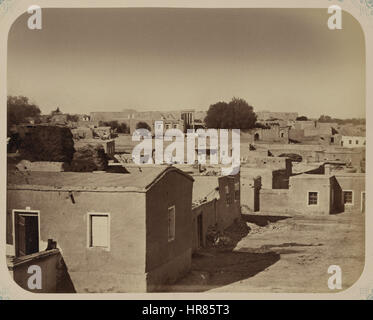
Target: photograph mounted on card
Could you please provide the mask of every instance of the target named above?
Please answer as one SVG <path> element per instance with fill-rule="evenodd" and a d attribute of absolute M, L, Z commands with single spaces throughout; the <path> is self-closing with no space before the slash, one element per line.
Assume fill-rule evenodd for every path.
<path fill-rule="evenodd" d="M 83 8 L 47 8 L 36 4 L 26 8 L 10 26 L 7 43 L 7 94 L 6 263 L 11 277 L 21 288 L 34 293 L 195 293 L 336 293 L 349 289 L 361 276 L 365 265 L 366 151 L 366 48 L 364 31 L 359 21 L 337 1 L 326 1 L 326 8 L 133 7 Z"/>

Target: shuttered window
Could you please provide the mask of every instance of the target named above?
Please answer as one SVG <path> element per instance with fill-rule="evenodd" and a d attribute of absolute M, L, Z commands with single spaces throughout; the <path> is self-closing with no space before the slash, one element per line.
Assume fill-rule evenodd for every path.
<path fill-rule="evenodd" d="M 343 200 L 344 204 L 351 205 L 353 204 L 353 192 L 351 191 L 343 191 Z"/>
<path fill-rule="evenodd" d="M 109 242 L 110 236 L 109 232 L 110 228 L 109 223 L 109 215 L 105 214 L 89 214 L 89 247 L 96 247 L 109 248 Z"/>
<path fill-rule="evenodd" d="M 318 203 L 318 192 L 309 192 L 308 195 L 308 205 L 317 205 Z"/>
<path fill-rule="evenodd" d="M 39 217 L 37 212 L 13 210 L 14 217 L 15 245 L 15 250 L 16 256 L 22 256 L 31 254 L 35 253 L 39 251 Z"/>

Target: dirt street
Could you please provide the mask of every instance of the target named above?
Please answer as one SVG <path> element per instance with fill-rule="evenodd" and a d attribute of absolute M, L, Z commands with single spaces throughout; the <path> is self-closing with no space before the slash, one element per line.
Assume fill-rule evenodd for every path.
<path fill-rule="evenodd" d="M 223 292 L 330 292 L 327 283 L 329 277 L 328 270 L 329 265 L 339 265 L 342 270 L 342 290 L 348 288 L 358 280 L 364 267 L 364 217 L 361 213 L 350 214 L 342 214 L 331 216 L 308 216 L 284 217 L 249 215 L 243 216 L 243 221 L 229 228 L 224 234 L 223 240 L 230 240 L 224 244 L 211 244 L 194 255 L 192 263 L 192 269 L 188 276 L 178 282 L 166 291 L 191 292 L 216 291 Z"/>

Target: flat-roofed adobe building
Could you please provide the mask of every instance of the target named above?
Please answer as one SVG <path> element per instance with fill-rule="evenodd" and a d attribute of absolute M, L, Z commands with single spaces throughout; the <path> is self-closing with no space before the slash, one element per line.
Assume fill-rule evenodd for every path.
<path fill-rule="evenodd" d="M 245 166 L 241 167 L 240 175 L 241 179 L 241 203 L 246 212 L 258 212 L 267 214 L 308 215 L 321 215 L 338 214 L 344 212 L 349 212 L 353 214 L 357 214 L 365 212 L 366 193 L 365 190 L 365 173 L 348 172 L 354 168 L 343 167 L 333 171 L 331 167 L 333 161 L 327 164 L 323 163 L 299 163 L 290 169 L 291 175 L 284 176 L 288 180 L 288 184 L 276 182 L 274 181 L 278 179 L 286 181 L 283 176 L 273 175 L 274 171 L 269 168 L 253 168 Z M 346 165 L 342 162 L 337 162 L 336 165 Z M 273 157 L 274 162 L 277 157 Z"/>
<path fill-rule="evenodd" d="M 49 238 L 56 241 L 67 268 L 75 292 L 136 292 L 156 291 L 162 286 L 172 282 L 189 271 L 191 263 L 192 229 L 191 211 L 193 180 L 191 176 L 172 166 L 151 166 L 142 168 L 129 174 L 109 173 L 37 172 L 8 172 L 7 209 L 7 253 L 14 256 L 31 256 L 46 249 Z M 33 240 L 28 243 L 25 239 Z"/>
<path fill-rule="evenodd" d="M 366 146 L 366 137 L 364 136 L 343 136 L 342 134 L 341 139 L 341 146 L 348 148 L 361 148 Z"/>
<path fill-rule="evenodd" d="M 193 252 L 206 245 L 206 236 L 209 228 L 213 228 L 222 231 L 232 225 L 241 215 L 240 175 L 239 173 L 235 175 L 221 176 L 194 176 L 192 218 L 193 216 Z"/>
<path fill-rule="evenodd" d="M 361 213 L 365 212 L 366 195 L 365 186 L 365 173 L 354 173 L 342 172 L 340 173 L 336 173 L 335 177 L 340 187 L 341 193 L 342 191 L 341 201 L 344 211 L 349 212 L 361 212 Z"/>
<path fill-rule="evenodd" d="M 356 214 L 365 212 L 365 174 L 361 173 L 336 173 L 335 175 L 321 174 L 301 174 L 290 178 L 289 201 L 291 211 L 306 214 L 335 214 L 343 212 L 349 212 Z"/>
<path fill-rule="evenodd" d="M 297 213 L 316 215 L 326 215 L 341 212 L 340 189 L 334 176 L 321 174 L 301 174 L 290 177 L 289 190 L 289 203 L 290 211 Z"/>
<path fill-rule="evenodd" d="M 221 176 L 193 176 L 195 180 L 193 190 L 193 207 L 192 211 L 193 223 L 193 239 L 192 246 L 194 252 L 205 245 L 207 232 L 210 227 L 222 231 L 232 225 L 235 220 L 239 219 L 241 215 L 240 182 L 240 173 L 235 175 Z"/>

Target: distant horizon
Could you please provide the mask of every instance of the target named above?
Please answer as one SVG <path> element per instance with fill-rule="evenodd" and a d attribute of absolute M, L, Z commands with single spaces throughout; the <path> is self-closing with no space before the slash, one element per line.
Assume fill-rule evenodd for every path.
<path fill-rule="evenodd" d="M 190 109 L 206 112 L 211 104 L 221 101 L 229 102 L 234 96 L 245 99 L 255 112 L 267 111 L 276 112 L 296 112 L 309 118 L 317 118 L 324 114 L 337 119 L 365 119 L 365 41 L 360 25 L 350 14 L 343 12 L 343 30 L 329 30 L 326 23 L 328 15 L 325 9 L 197 9 L 175 8 L 53 9 L 43 9 L 43 26 L 41 30 L 29 30 L 26 25 L 29 14 L 25 13 L 14 22 L 9 33 L 8 44 L 8 95 L 25 95 L 42 110 L 42 114 L 47 114 L 59 107 L 63 112 L 73 114 L 89 114 L 93 112 L 120 112 L 126 109 L 163 112 Z"/>
<path fill-rule="evenodd" d="M 170 112 L 181 112 L 178 110 L 173 109 L 167 110 L 148 109 L 139 111 L 132 108 L 128 108 L 120 110 L 108 110 L 104 111 L 100 110 L 96 111 L 92 111 L 87 113 L 77 113 L 65 112 L 61 107 L 60 110 L 63 113 L 67 113 L 72 115 L 76 114 L 77 116 L 78 114 L 85 115 L 90 115 L 91 112 L 98 112 L 96 113 L 105 112 L 124 112 L 130 110 L 132 110 L 136 112 L 161 112 L 165 113 Z M 319 116 L 313 117 L 308 116 L 305 114 L 299 114 L 299 111 L 298 114 L 299 117 L 304 116 L 311 120 L 315 119 L 317 120 L 321 115 L 329 116 L 334 119 L 346 120 L 353 119 L 366 119 L 366 117 L 344 118 L 336 116 L 337 117 L 331 116 L 328 114 L 320 114 Z M 274 111 L 266 109 L 267 110 L 255 110 L 255 107 L 254 110 L 255 113 L 262 112 L 285 113 L 293 113 L 293 112 L 281 110 L 279 111 Z M 194 111 L 199 112 L 207 112 L 208 110 L 209 109 L 204 110 L 191 107 L 192 108 L 184 108 L 179 110 L 190 109 L 194 109 Z M 34 102 L 33 103 L 39 107 L 41 111 L 41 115 L 47 115 L 51 113 L 51 112 L 47 113 L 43 113 L 42 109 Z"/>

